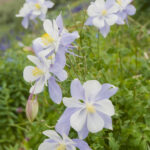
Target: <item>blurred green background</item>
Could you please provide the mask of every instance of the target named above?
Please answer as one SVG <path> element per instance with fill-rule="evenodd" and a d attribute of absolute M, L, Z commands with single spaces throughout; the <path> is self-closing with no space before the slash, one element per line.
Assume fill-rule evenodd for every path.
<path fill-rule="evenodd" d="M 90 134 L 86 140 L 93 150 L 150 150 L 150 58 L 150 0 L 134 0 L 133 4 L 137 7 L 137 12 L 135 16 L 129 18 L 129 25 L 119 26 L 116 25 L 111 28 L 111 32 L 105 40 L 101 35 L 100 38 L 100 51 L 98 47 L 97 30 L 93 27 L 83 27 L 83 24 L 86 18 L 85 11 L 91 0 L 52 0 L 56 4 L 54 8 L 48 11 L 48 18 L 55 18 L 61 11 L 67 29 L 70 31 L 78 30 L 80 34 L 80 38 L 77 42 L 78 48 L 74 51 L 84 57 L 78 58 L 68 55 L 67 56 L 67 64 L 66 69 L 70 77 L 64 82 L 60 84 L 64 96 L 71 96 L 69 91 L 71 81 L 75 78 L 79 78 L 82 83 L 88 80 L 96 79 L 103 83 L 110 83 L 119 87 L 118 93 L 111 99 L 117 112 L 113 118 L 113 131 L 105 129 L 97 134 Z M 28 121 L 25 115 L 25 106 L 29 95 L 28 91 L 31 86 L 23 80 L 22 72 L 26 65 L 31 64 L 26 57 L 28 54 L 32 54 L 31 50 L 32 42 L 35 38 L 40 36 L 44 32 L 40 21 L 38 25 L 34 25 L 26 31 L 21 25 L 21 19 L 15 17 L 24 2 L 23 0 L 0 0 L 0 84 L 0 150 L 37 150 L 38 146 L 45 138 L 42 134 L 42 131 L 54 126 L 65 108 L 63 104 L 59 105 L 55 105 L 50 99 L 47 90 L 38 96 L 39 108 L 38 118 L 32 123 Z M 72 130 L 69 137 L 77 137 L 76 133 Z"/>

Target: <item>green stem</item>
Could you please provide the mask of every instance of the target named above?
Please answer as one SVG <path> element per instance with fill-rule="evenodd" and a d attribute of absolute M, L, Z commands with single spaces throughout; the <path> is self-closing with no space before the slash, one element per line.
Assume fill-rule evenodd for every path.
<path fill-rule="evenodd" d="M 137 64 L 138 56 L 138 52 L 136 47 L 135 53 L 136 59 L 135 58 L 136 69 L 136 73 L 137 75 L 137 70 L 138 62 Z"/>
<path fill-rule="evenodd" d="M 123 73 L 122 65 L 122 61 L 121 52 L 119 50 L 119 57 L 120 69 L 120 83 L 122 86 Z"/>
<path fill-rule="evenodd" d="M 74 65 L 71 60 L 69 56 L 67 56 L 68 59 L 71 65 L 71 67 L 72 67 L 77 78 L 80 79 L 75 69 Z"/>
<path fill-rule="evenodd" d="M 100 45 L 100 34 L 98 29 L 98 36 L 97 41 L 97 45 L 99 60 L 101 58 Z"/>

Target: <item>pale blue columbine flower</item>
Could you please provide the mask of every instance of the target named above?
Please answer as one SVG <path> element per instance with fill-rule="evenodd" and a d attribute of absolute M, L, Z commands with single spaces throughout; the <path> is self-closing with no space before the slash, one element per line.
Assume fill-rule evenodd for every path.
<path fill-rule="evenodd" d="M 112 96 L 117 92 L 118 88 L 110 84 L 105 84 L 101 85 L 98 81 L 94 80 L 90 80 L 86 82 L 82 86 L 79 80 L 77 79 L 76 79 L 72 81 L 71 86 L 71 98 L 63 98 L 63 102 L 66 107 L 67 107 L 65 111 L 61 117 L 58 121 L 56 125 L 56 131 L 60 133 L 64 133 L 68 134 L 70 130 L 70 126 L 71 127 L 78 132 L 79 137 L 82 139 L 86 138 L 89 132 L 95 133 L 103 129 L 104 128 L 112 129 L 112 121 L 111 116 L 115 113 L 113 103 L 108 99 Z"/>
<path fill-rule="evenodd" d="M 118 17 L 117 24 L 124 24 L 125 22 L 123 21 L 127 21 L 128 14 L 130 16 L 131 16 L 135 14 L 136 13 L 136 9 L 133 5 L 129 4 L 134 0 L 116 0 L 116 2 L 119 8 L 119 12 L 117 14 L 119 18 Z"/>
<path fill-rule="evenodd" d="M 64 29 L 62 18 L 60 14 L 56 19 L 57 20 L 48 20 L 48 19 L 44 21 L 43 25 L 45 33 L 40 37 L 34 40 L 33 43 L 33 48 L 37 56 L 39 52 L 44 51 L 48 51 L 49 53 L 50 54 L 54 53 L 55 54 L 64 52 L 64 55 L 70 49 L 71 45 L 75 40 L 75 39 L 79 38 L 79 35 L 77 31 L 73 32 L 74 33 L 69 33 L 65 27 Z"/>
<path fill-rule="evenodd" d="M 22 22 L 22 24 L 24 28 L 28 28 L 29 24 L 29 20 L 37 21 L 36 20 L 36 18 L 38 18 L 43 21 L 46 17 L 46 14 L 48 10 L 48 8 L 52 8 L 54 5 L 54 3 L 49 0 L 45 1 L 47 0 L 26 0 L 26 1 L 23 6 L 19 12 L 20 13 L 15 16 L 18 17 L 22 17 L 24 18 Z"/>
<path fill-rule="evenodd" d="M 39 57 L 29 55 L 28 58 L 31 62 L 35 64 L 35 66 L 29 66 L 25 67 L 23 74 L 24 78 L 26 81 L 31 83 L 34 82 L 34 84 L 30 89 L 30 93 L 36 94 L 40 93 L 44 90 L 44 86 L 48 86 L 51 99 L 56 103 L 58 104 L 61 102 L 62 98 L 62 92 L 59 86 L 56 81 L 57 78 L 60 81 L 64 81 L 67 77 L 67 72 L 63 69 L 65 65 L 65 59 L 60 59 L 61 55 L 61 54 L 56 56 L 56 63 L 52 63 L 52 60 L 50 59 L 46 59 L 44 55 L 42 53 L 37 56 Z"/>
<path fill-rule="evenodd" d="M 62 137 L 56 132 L 52 130 L 47 130 L 42 133 L 48 137 L 48 139 L 44 140 L 44 142 L 39 146 L 38 150 L 76 150 L 77 147 L 80 150 L 91 150 L 91 149 L 86 142 L 83 141 L 79 139 L 71 139 L 65 134 L 62 135 Z"/>
<path fill-rule="evenodd" d="M 110 26 L 114 25 L 118 19 L 118 17 L 116 13 L 117 13 L 119 9 L 117 4 L 116 4 L 115 0 L 106 0 L 106 3 L 105 0 L 96 0 L 96 1 L 91 3 L 91 4 L 88 8 L 87 12 L 89 16 L 88 20 L 86 21 L 85 25 L 93 25 L 97 27 L 100 31 L 103 36 L 106 37 L 110 30 Z"/>

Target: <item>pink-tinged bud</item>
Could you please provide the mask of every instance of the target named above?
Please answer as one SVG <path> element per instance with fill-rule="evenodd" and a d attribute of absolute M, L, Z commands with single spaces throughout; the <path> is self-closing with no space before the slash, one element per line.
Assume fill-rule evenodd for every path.
<path fill-rule="evenodd" d="M 37 96 L 35 96 L 32 94 L 30 94 L 29 98 L 26 105 L 26 115 L 29 121 L 32 121 L 30 122 L 34 121 L 34 120 L 36 117 L 38 113 L 38 108 L 39 106 L 38 105 Z"/>

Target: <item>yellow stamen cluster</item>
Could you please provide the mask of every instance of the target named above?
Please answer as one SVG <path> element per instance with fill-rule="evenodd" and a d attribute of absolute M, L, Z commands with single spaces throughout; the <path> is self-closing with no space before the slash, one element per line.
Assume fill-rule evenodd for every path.
<path fill-rule="evenodd" d="M 36 3 L 35 5 L 36 9 L 41 9 L 41 8 L 40 4 Z"/>
<path fill-rule="evenodd" d="M 51 60 L 55 57 L 55 56 L 52 55 L 47 58 Z"/>
<path fill-rule="evenodd" d="M 47 46 L 48 46 L 50 42 L 51 43 L 55 40 L 53 38 L 46 33 L 42 35 L 41 40 L 42 38 L 42 43 Z"/>
<path fill-rule="evenodd" d="M 60 144 L 57 148 L 56 150 L 66 150 L 66 145 L 64 144 Z"/>
<path fill-rule="evenodd" d="M 96 111 L 93 105 L 89 103 L 86 103 L 86 107 L 87 111 L 91 113 L 95 113 Z"/>
<path fill-rule="evenodd" d="M 102 12 L 102 14 L 104 17 L 107 13 L 107 10 L 104 9 Z"/>
<path fill-rule="evenodd" d="M 122 4 L 122 0 L 117 0 L 117 2 L 120 6 Z"/>
<path fill-rule="evenodd" d="M 32 71 L 33 76 L 38 76 L 43 74 L 43 71 L 37 67 L 35 67 Z"/>

